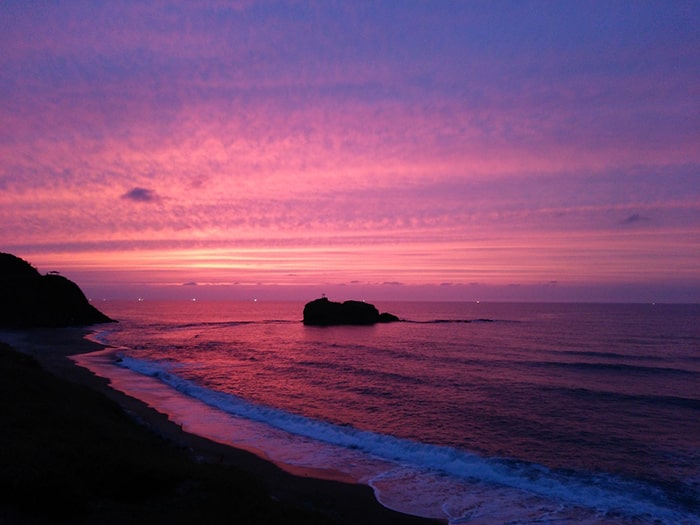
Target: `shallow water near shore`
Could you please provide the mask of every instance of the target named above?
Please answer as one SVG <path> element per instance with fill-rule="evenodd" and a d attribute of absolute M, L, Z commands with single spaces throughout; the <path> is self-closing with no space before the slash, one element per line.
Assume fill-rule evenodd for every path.
<path fill-rule="evenodd" d="M 101 302 L 100 309 L 121 321 L 92 335 L 115 349 L 79 357 L 79 363 L 113 379 L 113 384 L 169 414 L 188 430 L 257 453 L 275 461 L 317 475 L 368 483 L 385 506 L 417 515 L 447 519 L 453 523 L 700 523 L 700 334 L 698 305 L 590 305 L 438 303 L 376 303 L 380 310 L 392 312 L 408 322 L 368 327 L 304 327 L 301 322 L 302 303 L 154 302 Z"/>

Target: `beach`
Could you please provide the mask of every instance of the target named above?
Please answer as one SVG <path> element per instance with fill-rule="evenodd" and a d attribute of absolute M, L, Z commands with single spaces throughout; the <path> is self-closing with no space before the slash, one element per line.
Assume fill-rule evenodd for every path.
<path fill-rule="evenodd" d="M 314 478 L 311 471 L 288 472 L 254 454 L 189 434 L 163 414 L 140 401 L 112 389 L 107 381 L 74 364 L 68 356 L 97 351 L 104 347 L 85 339 L 88 329 L 68 328 L 0 332 L 0 352 L 2 440 L 2 470 L 0 493 L 0 523 L 142 523 L 156 521 L 178 523 L 350 523 L 416 524 L 436 522 L 391 511 L 378 503 L 369 487 L 357 484 Z"/>

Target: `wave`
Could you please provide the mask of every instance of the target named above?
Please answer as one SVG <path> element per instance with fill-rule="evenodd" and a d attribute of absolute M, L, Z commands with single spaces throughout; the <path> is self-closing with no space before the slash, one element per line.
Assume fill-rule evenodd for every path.
<path fill-rule="evenodd" d="M 375 379 L 379 384 L 383 384 L 388 381 L 396 381 L 402 384 L 421 385 L 426 384 L 426 381 L 414 375 L 397 372 L 391 372 L 383 371 L 351 364 L 338 364 L 330 362 L 322 361 L 304 360 L 306 361 L 300 361 L 295 364 L 295 368 L 310 368 L 330 370 L 345 375 L 371 377 Z"/>
<path fill-rule="evenodd" d="M 191 323 L 169 324 L 162 325 L 162 327 L 170 330 L 175 329 L 208 328 L 223 328 L 247 325 L 258 325 L 281 324 L 299 323 L 300 321 L 285 320 L 277 319 L 270 319 L 268 320 L 257 320 L 253 321 L 245 320 L 217 321 L 195 322 Z M 160 324 L 156 327 L 160 328 Z"/>
<path fill-rule="evenodd" d="M 605 351 L 573 350 L 565 349 L 567 350 L 540 350 L 540 352 L 546 353 L 558 356 L 570 356 L 589 357 L 605 359 L 617 359 L 631 361 L 657 361 L 662 362 L 667 361 L 667 357 L 647 354 L 639 355 L 628 353 L 622 353 Z"/>
<path fill-rule="evenodd" d="M 643 366 L 620 363 L 579 362 L 540 361 L 533 361 L 524 364 L 528 366 L 546 368 L 550 367 L 555 368 L 563 368 L 583 370 L 589 370 L 599 372 L 629 373 L 651 375 L 662 374 L 692 377 L 700 376 L 700 372 L 684 369 L 668 367 L 663 367 Z"/>
<path fill-rule="evenodd" d="M 547 391 L 554 391 L 560 394 L 568 395 L 578 397 L 586 397 L 596 400 L 615 400 L 621 402 L 627 402 L 645 406 L 664 405 L 679 408 L 700 411 L 700 399 L 669 395 L 633 394 L 624 393 L 605 390 L 593 390 L 579 387 L 575 388 L 550 386 L 540 387 Z"/>
<path fill-rule="evenodd" d="M 478 323 L 492 323 L 497 321 L 495 319 L 483 318 L 476 319 L 438 319 L 421 321 L 402 319 L 401 322 L 415 324 L 455 324 Z"/>
<path fill-rule="evenodd" d="M 575 506 L 581 506 L 607 515 L 620 514 L 636 517 L 650 517 L 668 522 L 682 522 L 687 519 L 687 514 L 674 510 L 673 506 L 657 488 L 638 482 L 620 479 L 610 475 L 555 471 L 543 466 L 516 460 L 495 457 L 485 458 L 471 452 L 450 447 L 426 444 L 313 419 L 271 407 L 254 404 L 238 396 L 208 389 L 172 373 L 167 362 L 147 361 L 121 355 L 118 364 L 135 372 L 155 378 L 182 393 L 232 415 L 263 423 L 288 433 L 354 451 L 359 451 L 372 457 L 389 462 L 401 468 L 451 477 L 466 483 L 508 488 Z M 376 476 L 378 481 L 386 471 Z"/>

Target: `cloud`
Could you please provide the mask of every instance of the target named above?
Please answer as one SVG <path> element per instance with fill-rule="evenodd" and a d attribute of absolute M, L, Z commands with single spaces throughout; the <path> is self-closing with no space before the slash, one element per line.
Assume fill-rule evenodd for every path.
<path fill-rule="evenodd" d="M 155 190 L 138 187 L 135 187 L 130 190 L 122 195 L 121 198 L 130 200 L 138 202 L 156 202 L 160 199 Z"/>
<path fill-rule="evenodd" d="M 626 225 L 633 224 L 639 222 L 652 220 L 649 217 L 643 216 L 637 213 L 635 213 L 625 218 L 622 222 L 621 220 L 621 224 Z"/>
<path fill-rule="evenodd" d="M 183 283 L 183 286 L 198 286 L 198 284 L 197 282 L 189 281 L 191 282 L 187 282 Z"/>

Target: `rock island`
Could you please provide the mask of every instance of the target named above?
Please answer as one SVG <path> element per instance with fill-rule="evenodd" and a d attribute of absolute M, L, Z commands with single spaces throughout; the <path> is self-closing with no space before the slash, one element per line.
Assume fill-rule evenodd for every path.
<path fill-rule="evenodd" d="M 360 301 L 349 300 L 341 303 L 330 301 L 325 296 L 305 304 L 302 321 L 305 325 L 320 326 L 347 325 L 372 325 L 378 323 L 400 322 L 398 317 L 389 313 L 380 313 L 374 305 Z"/>

